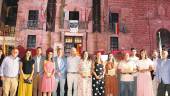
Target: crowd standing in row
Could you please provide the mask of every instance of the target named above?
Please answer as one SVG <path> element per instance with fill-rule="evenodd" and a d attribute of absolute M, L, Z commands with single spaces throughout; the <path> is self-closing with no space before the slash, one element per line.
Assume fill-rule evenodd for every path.
<path fill-rule="evenodd" d="M 0 65 L 1 63 L 0 72 L 1 79 L 0 82 L 0 96 L 8 96 L 15 96 L 17 91 L 17 96 L 57 96 L 57 88 L 60 87 L 60 96 L 64 96 L 66 92 L 65 91 L 65 86 L 67 82 L 67 96 L 129 96 L 165 96 L 166 90 L 170 96 L 170 60 L 166 57 L 168 57 L 168 51 L 163 49 L 160 55 L 160 59 L 157 50 L 153 50 L 153 54 L 151 59 L 148 58 L 146 50 L 142 49 L 139 54 L 139 59 L 136 55 L 138 51 L 134 48 L 131 49 L 131 55 L 128 51 L 123 53 L 123 59 L 118 61 L 110 52 L 108 55 L 108 60 L 103 62 L 99 51 L 93 60 L 89 55 L 87 51 L 83 52 L 81 56 L 78 56 L 76 48 L 72 48 L 69 57 L 65 57 L 61 48 L 57 48 L 57 56 L 54 57 L 53 51 L 47 52 L 46 56 L 42 56 L 42 48 L 38 47 L 36 50 L 36 56 L 32 57 L 31 50 L 27 50 L 24 57 L 20 59 L 18 56 L 19 52 L 17 48 L 12 49 L 11 55 L 4 57 L 2 48 L 0 51 Z"/>

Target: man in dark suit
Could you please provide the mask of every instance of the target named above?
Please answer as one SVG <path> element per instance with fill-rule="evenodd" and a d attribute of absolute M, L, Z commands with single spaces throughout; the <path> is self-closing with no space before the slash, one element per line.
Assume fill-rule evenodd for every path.
<path fill-rule="evenodd" d="M 36 52 L 36 56 L 32 58 L 35 60 L 34 68 L 34 72 L 33 85 L 33 96 L 42 96 L 42 94 L 39 89 L 40 81 L 41 81 L 41 77 L 43 73 L 43 63 L 45 59 L 45 58 L 42 54 L 42 48 L 41 47 L 37 47 Z"/>

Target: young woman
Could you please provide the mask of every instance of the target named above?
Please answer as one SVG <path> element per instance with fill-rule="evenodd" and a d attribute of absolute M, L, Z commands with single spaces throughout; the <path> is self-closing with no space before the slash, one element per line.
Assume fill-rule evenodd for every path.
<path fill-rule="evenodd" d="M 91 75 L 92 69 L 91 71 L 92 67 L 92 61 L 89 56 L 88 54 L 89 53 L 85 51 L 84 53 L 83 51 L 82 57 L 80 62 L 80 66 L 79 71 L 80 75 L 78 81 L 78 96 L 92 96 L 92 89 L 91 91 L 92 87 L 92 80 Z"/>
<path fill-rule="evenodd" d="M 41 92 L 43 92 L 43 96 L 51 96 L 51 92 L 55 91 L 54 90 L 55 84 L 55 76 L 54 78 L 55 70 L 54 63 L 52 59 L 53 57 L 53 52 L 48 52 L 46 60 L 44 62 L 44 66 L 43 64 L 44 71 L 42 79 Z"/>
<path fill-rule="evenodd" d="M 3 49 L 1 47 L 0 50 L 0 67 L 5 56 L 3 53 Z M 0 77 L 0 96 L 2 96 L 2 81 Z"/>
<path fill-rule="evenodd" d="M 20 68 L 20 76 L 19 85 L 18 92 L 18 96 L 32 96 L 32 80 L 34 71 L 33 68 L 34 70 L 34 65 L 35 61 L 32 59 L 31 50 L 27 50 L 24 57 L 21 61 Z"/>
<path fill-rule="evenodd" d="M 96 61 L 95 59 L 94 63 L 92 67 L 93 67 L 92 73 L 93 71 L 92 82 L 93 96 L 104 96 L 104 65 L 102 60 L 101 59 L 101 54 L 99 51 L 97 54 Z"/>
<path fill-rule="evenodd" d="M 151 76 L 150 70 L 151 72 L 153 69 L 153 62 L 147 57 L 147 53 L 146 50 L 142 49 L 140 52 L 140 60 L 138 62 L 137 68 L 139 72 L 138 71 L 137 84 L 137 96 L 154 96 L 153 91 L 153 89 Z"/>
<path fill-rule="evenodd" d="M 118 96 L 118 86 L 117 71 L 117 64 L 113 56 L 114 55 L 110 53 L 108 56 L 108 60 L 105 67 L 106 71 L 105 76 L 105 96 Z"/>

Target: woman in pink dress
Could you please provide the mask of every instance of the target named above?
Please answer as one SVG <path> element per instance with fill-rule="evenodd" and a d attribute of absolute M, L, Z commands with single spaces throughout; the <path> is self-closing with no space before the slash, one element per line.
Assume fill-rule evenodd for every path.
<path fill-rule="evenodd" d="M 153 62 L 147 57 L 147 53 L 146 50 L 142 49 L 140 52 L 140 60 L 138 62 L 137 66 L 139 73 L 138 71 L 137 84 L 137 96 L 154 96 L 153 91 L 152 80 L 150 71 L 154 70 L 153 69 Z"/>
<path fill-rule="evenodd" d="M 55 91 L 54 90 L 55 84 L 55 79 L 54 75 L 55 71 L 54 64 L 52 60 L 53 56 L 53 53 L 52 52 L 48 52 L 47 56 L 47 60 L 44 61 L 44 71 L 42 79 L 41 90 L 42 93 L 43 91 L 43 96 L 51 96 L 51 92 Z"/>

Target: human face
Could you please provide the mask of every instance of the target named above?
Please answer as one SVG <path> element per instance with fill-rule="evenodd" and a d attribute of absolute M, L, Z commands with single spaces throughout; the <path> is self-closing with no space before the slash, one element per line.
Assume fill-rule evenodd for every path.
<path fill-rule="evenodd" d="M 129 53 L 125 53 L 125 60 L 129 60 Z"/>
<path fill-rule="evenodd" d="M 72 48 L 71 51 L 71 55 L 76 56 L 77 54 L 77 52 L 76 48 Z"/>
<path fill-rule="evenodd" d="M 40 48 L 39 47 L 36 51 L 37 55 L 41 55 L 42 53 L 42 49 Z"/>
<path fill-rule="evenodd" d="M 113 59 L 113 54 L 109 54 L 109 58 L 108 56 L 109 60 L 111 60 Z"/>
<path fill-rule="evenodd" d="M 99 51 L 97 54 L 97 58 L 100 59 L 101 57 L 101 53 Z"/>
<path fill-rule="evenodd" d="M 53 57 L 53 53 L 51 52 L 49 52 L 48 55 L 48 59 L 51 59 Z"/>
<path fill-rule="evenodd" d="M 141 55 L 140 53 L 142 59 L 145 59 L 146 57 L 146 51 L 141 51 Z"/>
<path fill-rule="evenodd" d="M 137 52 L 137 50 L 132 50 L 131 53 L 132 51 L 132 56 L 136 56 Z"/>
<path fill-rule="evenodd" d="M 27 51 L 26 53 L 26 57 L 30 57 L 31 55 L 31 51 Z"/>
<path fill-rule="evenodd" d="M 57 52 L 57 56 L 61 57 L 63 54 L 62 50 L 58 50 Z"/>
<path fill-rule="evenodd" d="M 162 59 L 167 59 L 168 56 L 168 52 L 166 51 L 162 51 Z"/>
<path fill-rule="evenodd" d="M 158 52 L 157 51 L 153 51 L 153 55 L 152 53 L 153 58 L 157 58 L 158 56 Z"/>
<path fill-rule="evenodd" d="M 88 52 L 84 52 L 84 59 L 87 59 L 88 57 Z"/>
<path fill-rule="evenodd" d="M 19 52 L 19 50 L 17 49 L 13 49 L 12 52 L 12 56 L 16 58 L 18 56 Z"/>

